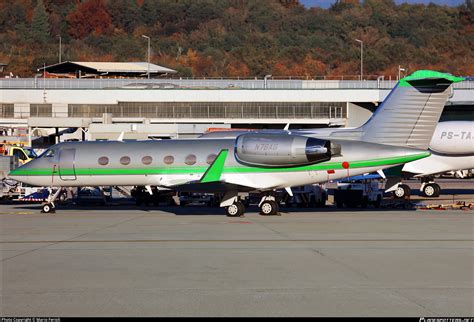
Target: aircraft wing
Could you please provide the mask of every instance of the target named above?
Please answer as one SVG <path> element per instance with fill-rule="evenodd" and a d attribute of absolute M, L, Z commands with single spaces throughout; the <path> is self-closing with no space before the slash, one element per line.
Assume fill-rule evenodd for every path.
<path fill-rule="evenodd" d="M 225 163 L 228 153 L 228 149 L 222 149 L 216 158 L 199 180 L 189 181 L 176 179 L 178 180 L 168 182 L 164 185 L 168 188 L 175 190 L 190 192 L 220 192 L 224 193 L 228 191 L 251 191 L 255 188 L 225 182 L 221 180 L 221 178 Z"/>

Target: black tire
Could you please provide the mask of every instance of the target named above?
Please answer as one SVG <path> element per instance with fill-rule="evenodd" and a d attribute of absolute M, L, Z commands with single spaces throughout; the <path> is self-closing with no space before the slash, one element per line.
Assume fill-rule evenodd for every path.
<path fill-rule="evenodd" d="M 269 200 L 263 202 L 260 207 L 260 214 L 266 216 L 272 216 L 277 214 L 279 209 L 278 210 L 278 205 L 275 201 L 271 200 Z"/>
<path fill-rule="evenodd" d="M 430 197 L 428 198 L 435 197 L 439 197 L 440 189 L 439 185 L 435 183 L 429 183 L 423 187 L 423 193 L 425 197 Z"/>
<path fill-rule="evenodd" d="M 337 203 L 336 201 L 336 207 L 339 208 L 343 208 L 344 205 L 343 202 L 338 201 Z"/>
<path fill-rule="evenodd" d="M 240 217 L 244 215 L 245 209 L 244 205 L 239 201 L 235 202 L 232 205 L 225 208 L 226 209 L 226 213 L 228 217 Z"/>
<path fill-rule="evenodd" d="M 42 205 L 42 211 L 40 212 L 45 213 L 54 213 L 55 211 L 55 209 L 51 203 L 47 203 Z"/>
<path fill-rule="evenodd" d="M 403 199 L 410 196 L 411 194 L 411 190 L 408 185 L 404 184 L 402 184 L 397 187 L 397 188 L 393 193 L 394 197 L 398 199 Z"/>

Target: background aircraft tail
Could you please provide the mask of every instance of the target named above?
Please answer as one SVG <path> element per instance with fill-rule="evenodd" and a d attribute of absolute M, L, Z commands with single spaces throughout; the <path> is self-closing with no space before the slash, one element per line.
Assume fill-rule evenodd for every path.
<path fill-rule="evenodd" d="M 426 150 L 428 147 L 445 105 L 451 92 L 451 84 L 465 79 L 448 74 L 426 70 L 420 70 L 400 80 L 396 87 L 392 90 L 367 122 L 355 131 L 359 132 L 363 141 L 398 146 L 406 146 Z"/>

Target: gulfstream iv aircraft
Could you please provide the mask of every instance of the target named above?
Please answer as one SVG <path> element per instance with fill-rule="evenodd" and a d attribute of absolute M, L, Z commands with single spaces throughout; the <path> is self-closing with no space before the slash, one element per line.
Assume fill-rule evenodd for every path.
<path fill-rule="evenodd" d="M 220 205 L 225 208 L 228 216 L 241 216 L 244 212 L 244 205 L 239 199 L 239 192 L 259 191 L 263 195 L 259 205 L 262 214 L 271 215 L 279 210 L 273 191 L 284 188 L 291 194 L 291 187 L 321 182 L 380 170 L 424 158 L 430 155 L 427 149 L 435 128 L 449 95 L 451 84 L 463 80 L 449 74 L 427 71 L 418 71 L 400 81 L 387 97 L 368 122 L 356 129 L 332 129 L 317 137 L 306 131 L 253 132 L 241 134 L 233 138 L 219 138 L 123 142 L 71 142 L 54 145 L 38 158 L 11 172 L 10 177 L 32 185 L 58 187 L 85 186 L 145 186 L 151 194 L 153 187 L 183 191 L 216 193 L 222 196 Z M 54 209 L 54 200 L 60 192 L 55 192 L 43 207 L 44 213 Z"/>

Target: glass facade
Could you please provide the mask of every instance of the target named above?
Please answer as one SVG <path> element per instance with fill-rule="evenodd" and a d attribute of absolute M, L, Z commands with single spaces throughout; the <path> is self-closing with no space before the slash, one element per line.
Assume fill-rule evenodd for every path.
<path fill-rule="evenodd" d="M 120 102 L 116 105 L 102 104 L 69 104 L 68 113 L 69 117 L 100 117 L 105 113 L 111 113 L 113 117 L 132 117 L 176 119 L 188 118 L 195 119 L 268 119 L 308 119 L 331 118 L 347 118 L 347 110 L 346 103 L 342 102 Z"/>

